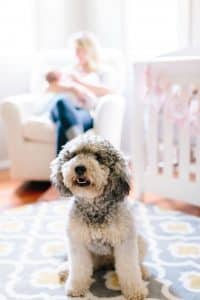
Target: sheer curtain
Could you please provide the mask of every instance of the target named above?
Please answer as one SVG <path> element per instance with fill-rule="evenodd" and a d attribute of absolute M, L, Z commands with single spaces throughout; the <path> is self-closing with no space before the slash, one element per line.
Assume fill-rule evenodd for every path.
<path fill-rule="evenodd" d="M 15 1 L 11 0 L 0 0 L 0 55 L 16 55 L 21 52 L 26 53 L 32 52 L 35 47 L 35 31 L 34 18 L 35 6 L 36 2 L 33 0 L 19 0 Z"/>
<path fill-rule="evenodd" d="M 68 36 L 72 33 L 84 27 L 84 1 L 80 0 L 4 0 L 0 0 L 0 56 L 16 56 L 24 54 L 26 56 L 33 54 L 37 51 L 43 49 L 49 49 L 63 47 L 67 45 Z"/>
<path fill-rule="evenodd" d="M 198 45 L 199 29 L 199 0 L 83 0 L 19 0 L 15 1 L 11 0 L 0 0 L 0 55 L 19 52 L 28 53 L 43 49 L 61 47 L 65 46 L 68 36 L 73 32 L 84 29 L 94 31 L 106 46 L 126 48 L 126 52 L 136 57 L 141 56 L 153 56 L 176 50 L 180 47 L 187 46 L 193 38 Z M 193 3 L 193 11 L 191 7 Z"/>

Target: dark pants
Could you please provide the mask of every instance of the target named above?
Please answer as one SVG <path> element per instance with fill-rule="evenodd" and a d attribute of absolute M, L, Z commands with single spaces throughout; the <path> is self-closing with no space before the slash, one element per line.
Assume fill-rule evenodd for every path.
<path fill-rule="evenodd" d="M 57 139 L 56 141 L 57 145 L 56 146 L 56 150 L 57 154 L 59 153 L 62 148 L 62 147 L 69 139 L 67 135 L 67 132 L 75 127 L 80 129 L 80 131 L 84 132 L 93 127 L 93 120 L 89 112 L 83 108 L 75 107 L 69 99 L 65 98 L 59 98 L 54 101 L 52 106 L 50 110 L 50 115 L 53 122 L 55 123 L 56 127 L 56 135 Z"/>

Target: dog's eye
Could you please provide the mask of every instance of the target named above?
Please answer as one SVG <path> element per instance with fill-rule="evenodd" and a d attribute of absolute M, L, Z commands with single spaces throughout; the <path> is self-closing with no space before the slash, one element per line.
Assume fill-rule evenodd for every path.
<path fill-rule="evenodd" d="M 103 161 L 103 159 L 101 155 L 97 153 L 95 155 L 96 160 L 100 163 L 104 162 Z"/>
<path fill-rule="evenodd" d="M 70 156 L 71 159 L 75 157 L 77 154 L 78 153 L 72 152 Z"/>

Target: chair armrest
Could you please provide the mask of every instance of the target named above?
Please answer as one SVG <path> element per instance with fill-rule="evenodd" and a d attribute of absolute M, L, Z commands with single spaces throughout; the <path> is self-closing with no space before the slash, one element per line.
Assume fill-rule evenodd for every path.
<path fill-rule="evenodd" d="M 29 94 L 25 94 L 9 97 L 3 100 L 0 105 L 0 112 L 5 125 L 8 147 L 12 151 L 13 145 L 15 149 L 19 145 L 23 142 L 22 131 L 22 126 L 21 126 L 24 120 L 26 119 L 35 112 L 36 108 L 36 104 L 38 104 L 38 98 L 40 101 L 41 97 L 41 94 L 39 99 L 39 95 L 33 94 L 27 93 Z"/>
<path fill-rule="evenodd" d="M 43 94 L 38 94 L 26 93 L 28 94 L 23 94 L 9 97 L 3 100 L 1 106 L 1 110 L 5 109 L 4 108 L 4 106 L 14 107 L 18 110 L 20 114 L 23 119 L 28 117 L 33 114 L 36 113 L 39 107 L 40 104 L 41 106 L 41 100 L 48 97 L 51 97 L 51 95 Z"/>
<path fill-rule="evenodd" d="M 122 127 L 124 111 L 124 104 L 125 100 L 122 96 L 116 95 L 112 94 L 114 95 L 107 95 L 103 97 L 98 101 L 100 101 L 95 111 L 94 120 L 94 129 L 96 133 L 111 141 L 112 144 L 117 147 L 120 148 L 121 138 Z"/>
<path fill-rule="evenodd" d="M 2 102 L 0 107 L 1 111 L 1 114 L 4 124 L 6 135 L 6 139 L 8 147 L 9 156 L 12 158 L 14 151 L 18 151 L 18 150 L 21 146 L 23 142 L 22 133 L 22 129 L 21 124 L 22 120 L 19 108 L 18 107 L 14 102 L 7 101 L 3 101 L 3 104 Z"/>

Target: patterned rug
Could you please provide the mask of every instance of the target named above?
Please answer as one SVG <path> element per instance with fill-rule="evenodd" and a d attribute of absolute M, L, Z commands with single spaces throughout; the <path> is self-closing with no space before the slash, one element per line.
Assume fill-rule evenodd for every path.
<path fill-rule="evenodd" d="M 51 202 L 44 202 L 39 204 L 26 206 L 6 211 L 0 216 L 0 300 L 65 300 L 63 285 L 59 284 L 56 268 L 66 257 L 64 241 L 65 221 L 65 213 L 66 203 L 62 200 Z M 141 204 L 137 204 L 134 209 L 138 222 L 138 227 L 147 237 L 149 244 L 149 253 L 145 263 L 149 267 L 151 275 L 150 281 L 146 283 L 149 290 L 148 300 L 174 300 L 178 299 L 191 300 L 200 300 L 200 219 L 196 217 L 192 217 L 181 213 L 162 210 L 152 206 L 145 206 Z M 91 300 L 99 299 L 118 300 L 125 299 L 121 294 L 117 278 L 113 271 L 101 271 L 94 275 L 93 283 L 89 292 L 84 299 Z"/>

